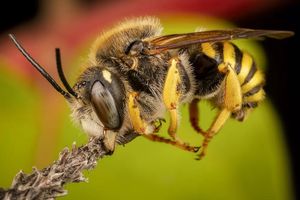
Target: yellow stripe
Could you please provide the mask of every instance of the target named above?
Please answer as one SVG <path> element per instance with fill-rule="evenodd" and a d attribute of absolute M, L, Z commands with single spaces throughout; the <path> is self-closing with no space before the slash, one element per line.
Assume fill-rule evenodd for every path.
<path fill-rule="evenodd" d="M 202 51 L 204 54 L 211 58 L 215 58 L 216 57 L 216 53 L 217 53 L 214 49 L 212 45 L 212 43 L 202 43 L 201 45 Z"/>
<path fill-rule="evenodd" d="M 265 93 L 263 89 L 260 89 L 258 92 L 253 95 L 249 96 L 244 98 L 244 102 L 258 102 L 264 99 L 265 95 Z"/>
<path fill-rule="evenodd" d="M 248 53 L 244 52 L 243 51 L 243 55 L 241 65 L 241 69 L 239 74 L 238 75 L 239 82 L 242 84 L 249 73 L 251 69 L 253 63 L 253 59 Z"/>
<path fill-rule="evenodd" d="M 264 82 L 264 76 L 262 72 L 258 70 L 257 72 L 256 70 L 256 72 L 249 82 L 242 86 L 242 90 L 243 94 L 244 94 L 252 89 L 256 86 L 262 84 L 260 83 Z"/>
<path fill-rule="evenodd" d="M 223 62 L 227 64 L 230 64 L 231 68 L 234 69 L 236 61 L 235 60 L 235 53 L 233 45 L 228 42 L 224 42 L 223 45 Z"/>

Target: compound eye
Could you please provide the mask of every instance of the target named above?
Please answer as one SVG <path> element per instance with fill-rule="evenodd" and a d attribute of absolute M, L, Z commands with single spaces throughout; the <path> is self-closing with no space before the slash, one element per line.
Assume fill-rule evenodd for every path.
<path fill-rule="evenodd" d="M 121 124 L 121 120 L 117 109 L 115 100 L 112 95 L 110 91 L 107 89 L 103 83 L 99 81 L 95 81 L 92 87 L 91 92 L 91 103 L 94 110 L 96 114 L 104 126 L 106 128 L 112 130 L 117 129 L 119 128 Z"/>

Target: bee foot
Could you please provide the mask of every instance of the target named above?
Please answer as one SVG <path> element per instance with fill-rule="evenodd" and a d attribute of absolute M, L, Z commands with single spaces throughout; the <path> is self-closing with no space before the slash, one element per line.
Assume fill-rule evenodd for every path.
<path fill-rule="evenodd" d="M 198 160 L 202 160 L 205 156 L 206 154 L 205 151 L 204 153 L 202 149 L 202 153 L 201 151 L 198 155 L 197 153 L 197 157 L 194 159 Z"/>
<path fill-rule="evenodd" d="M 194 147 L 193 146 L 194 150 L 195 153 L 199 151 L 201 147 L 200 146 L 198 147 Z"/>

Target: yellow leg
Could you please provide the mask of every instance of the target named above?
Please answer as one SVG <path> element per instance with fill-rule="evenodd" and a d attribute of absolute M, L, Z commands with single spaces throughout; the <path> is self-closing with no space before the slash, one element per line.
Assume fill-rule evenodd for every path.
<path fill-rule="evenodd" d="M 223 63 L 218 66 L 219 71 L 220 71 L 227 74 L 226 75 L 224 81 L 224 99 L 222 107 L 221 105 L 221 110 L 206 133 L 205 132 L 204 139 L 202 145 L 202 149 L 200 153 L 198 158 L 200 159 L 204 157 L 206 153 L 208 145 L 212 138 L 215 136 L 225 123 L 232 113 L 240 109 L 241 109 L 242 103 L 242 97 L 241 86 L 239 82 L 238 78 L 234 70 L 230 65 Z"/>
<path fill-rule="evenodd" d="M 178 114 L 178 103 L 180 99 L 181 94 L 180 93 L 179 87 L 181 83 L 180 73 L 179 72 L 178 67 L 178 63 L 181 61 L 177 58 L 173 58 L 172 60 L 171 58 L 171 64 L 168 71 L 165 82 L 163 92 L 163 97 L 164 103 L 166 107 L 170 114 L 170 124 L 168 129 L 168 133 L 173 140 L 177 144 L 174 146 L 178 145 L 182 147 L 179 148 L 188 149 L 193 149 L 198 151 L 200 147 L 193 147 L 188 144 L 183 142 L 176 134 L 178 126 L 179 119 Z"/>
<path fill-rule="evenodd" d="M 225 81 L 224 90 L 225 91 L 224 96 L 223 108 L 227 108 L 229 111 L 233 112 L 241 109 L 242 105 L 242 95 L 241 86 L 238 78 L 237 75 L 232 67 L 228 64 L 223 63 L 218 66 L 219 71 L 220 71 L 227 74 L 224 80 Z"/>
<path fill-rule="evenodd" d="M 201 150 L 200 154 L 199 154 L 197 159 L 202 159 L 206 154 L 208 145 L 211 140 L 217 133 L 221 128 L 230 116 L 231 114 L 231 112 L 226 109 L 222 109 L 216 117 L 214 121 L 211 126 L 207 132 L 204 137 L 204 139 L 202 143 Z"/>
<path fill-rule="evenodd" d="M 140 111 L 137 105 L 136 100 L 138 93 L 134 92 L 130 93 L 129 94 L 128 104 L 129 113 L 131 121 L 133 128 L 137 133 L 142 134 L 150 134 L 154 132 L 154 127 L 150 125 L 149 125 L 142 119 L 140 115 Z"/>
<path fill-rule="evenodd" d="M 198 152 L 198 151 L 200 147 L 195 147 L 183 144 L 184 143 L 178 143 L 180 142 L 176 141 L 166 138 L 160 136 L 156 134 L 152 134 L 148 135 L 143 135 L 143 136 L 152 141 L 161 142 L 165 143 L 170 144 L 179 148 L 183 150 L 195 153 Z"/>
<path fill-rule="evenodd" d="M 197 147 L 192 147 L 185 144 L 180 143 L 177 141 L 172 141 L 174 140 L 164 138 L 158 135 L 154 134 L 157 130 L 158 127 L 153 124 L 149 124 L 144 121 L 141 117 L 140 115 L 140 111 L 137 105 L 136 100 L 138 94 L 134 92 L 130 93 L 129 92 L 129 97 L 128 104 L 129 114 L 134 131 L 135 131 L 141 135 L 152 141 L 156 141 L 165 143 L 173 145 L 184 150 L 194 152 L 196 152 L 200 149 Z"/>
<path fill-rule="evenodd" d="M 179 60 L 175 58 L 171 60 L 171 65 L 169 68 L 166 78 L 163 91 L 163 97 L 164 103 L 166 107 L 170 113 L 170 123 L 169 127 L 168 132 L 171 138 L 182 143 L 180 139 L 177 137 L 176 133 L 178 125 L 178 112 L 177 108 L 180 96 L 180 92 L 178 89 L 179 84 L 180 85 L 181 81 L 180 76 L 177 65 L 178 65 Z"/>
<path fill-rule="evenodd" d="M 189 105 L 189 116 L 190 122 L 192 126 L 196 132 L 202 134 L 204 137 L 205 133 L 201 128 L 198 123 L 199 123 L 199 111 L 198 104 L 200 100 L 198 99 L 194 99 Z"/>

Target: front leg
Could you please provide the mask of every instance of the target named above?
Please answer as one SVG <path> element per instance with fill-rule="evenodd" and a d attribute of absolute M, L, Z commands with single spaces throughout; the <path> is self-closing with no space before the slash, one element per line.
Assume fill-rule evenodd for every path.
<path fill-rule="evenodd" d="M 155 126 L 154 123 L 148 123 L 143 120 L 140 114 L 140 111 L 136 101 L 137 96 L 139 95 L 135 92 L 130 92 L 129 95 L 128 104 L 129 114 L 134 131 L 152 141 L 156 141 L 165 143 L 170 144 L 184 150 L 192 152 L 197 152 L 199 148 L 186 145 L 177 141 L 173 141 L 173 140 L 162 137 L 156 134 L 155 133 L 159 127 Z"/>
<path fill-rule="evenodd" d="M 154 126 L 145 122 L 141 117 L 140 110 L 137 104 L 137 101 L 138 93 L 134 92 L 130 92 L 129 94 L 128 103 L 129 116 L 130 116 L 131 123 L 133 127 L 134 131 L 142 135 L 147 135 L 151 134 L 156 131 Z"/>

